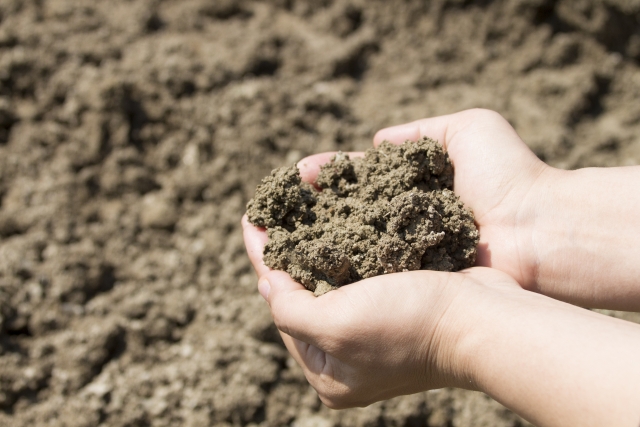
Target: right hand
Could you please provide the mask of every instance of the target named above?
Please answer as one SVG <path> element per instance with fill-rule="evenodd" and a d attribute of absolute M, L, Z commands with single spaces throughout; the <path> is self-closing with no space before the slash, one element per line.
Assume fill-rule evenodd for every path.
<path fill-rule="evenodd" d="M 473 210 L 480 234 L 477 265 L 496 268 L 510 275 L 523 287 L 566 302 L 586 307 L 633 311 L 640 310 L 640 246 L 638 242 L 640 227 L 638 216 L 640 209 L 640 167 L 594 168 L 565 171 L 547 166 L 535 156 L 505 119 L 495 112 L 484 110 L 468 110 L 456 114 L 426 119 L 381 130 L 374 137 L 375 146 L 385 140 L 398 144 L 426 136 L 440 141 L 448 152 L 455 169 L 454 189 L 464 203 Z"/>

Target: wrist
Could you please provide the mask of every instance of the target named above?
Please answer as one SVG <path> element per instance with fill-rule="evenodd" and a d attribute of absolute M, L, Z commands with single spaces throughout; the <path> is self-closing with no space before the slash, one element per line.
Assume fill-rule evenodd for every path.
<path fill-rule="evenodd" d="M 442 351 L 448 362 L 441 370 L 450 382 L 444 385 L 484 392 L 490 394 L 491 390 L 487 386 L 491 381 L 487 376 L 487 371 L 483 368 L 496 349 L 505 346 L 508 341 L 517 346 L 515 337 L 525 337 L 527 330 L 517 326 L 518 319 L 555 302 L 545 297 L 523 289 L 507 274 L 494 269 L 477 267 L 455 275 L 464 278 L 459 283 L 448 285 L 452 296 L 445 313 L 440 319 L 438 335 L 440 344 L 447 348 L 448 352 Z"/>
<path fill-rule="evenodd" d="M 494 286 L 500 279 L 496 280 L 480 280 L 483 285 L 473 292 L 473 305 L 468 305 L 465 315 L 466 323 L 457 343 L 455 359 L 466 379 L 462 387 L 482 391 L 526 419 L 537 425 L 604 425 L 609 420 L 637 417 L 637 400 L 640 371 L 637 367 L 637 337 L 640 332 L 635 325 L 618 321 L 514 286 Z"/>
<path fill-rule="evenodd" d="M 568 171 L 549 168 L 536 185 L 535 195 L 528 201 L 533 220 L 530 238 L 530 280 L 520 284 L 525 288 L 579 306 L 633 311 L 640 307 L 640 292 L 636 281 L 640 270 L 638 262 L 640 251 L 637 241 L 640 224 L 637 220 L 637 213 L 640 208 L 640 200 L 628 191 L 634 187 L 631 183 L 640 182 L 640 168 L 590 168 Z"/>
<path fill-rule="evenodd" d="M 554 233 L 552 229 L 557 223 L 558 212 L 563 210 L 563 203 L 566 198 L 561 194 L 571 172 L 559 169 L 543 164 L 540 173 L 522 202 L 516 217 L 516 230 L 518 245 L 518 252 L 523 258 L 520 264 L 522 269 L 519 282 L 524 289 L 540 293 L 544 293 L 540 287 L 541 276 L 546 273 L 540 269 L 544 264 L 542 258 L 544 253 L 552 252 L 561 257 L 560 248 L 556 248 L 559 240 L 552 238 Z"/>
<path fill-rule="evenodd" d="M 487 329 L 479 326 L 485 314 L 485 310 L 490 309 L 492 304 L 491 300 L 496 297 L 492 294 L 501 292 L 500 285 L 496 289 L 484 285 L 470 277 L 474 275 L 466 272 L 450 274 L 450 279 L 440 291 L 442 304 L 439 304 L 441 313 L 439 318 L 429 320 L 436 323 L 436 327 L 430 335 L 431 344 L 428 348 L 427 355 L 427 389 L 447 387 L 455 387 L 473 390 L 479 390 L 477 373 L 475 369 L 476 364 L 474 358 L 484 340 Z M 474 266 L 473 270 L 481 270 L 494 271 Z"/>

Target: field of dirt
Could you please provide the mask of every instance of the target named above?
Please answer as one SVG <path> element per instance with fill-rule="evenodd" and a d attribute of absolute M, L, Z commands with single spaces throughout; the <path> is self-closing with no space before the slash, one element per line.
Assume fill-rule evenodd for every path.
<path fill-rule="evenodd" d="M 239 220 L 258 182 L 275 167 L 290 164 L 306 155 L 329 150 L 359 150 L 369 147 L 374 132 L 381 127 L 473 107 L 489 107 L 506 116 L 539 157 L 559 168 L 640 164 L 640 1 L 636 0 L 396 0 L 270 0 L 0 0 L 0 426 L 284 426 L 310 427 L 357 426 L 519 426 L 527 423 L 481 393 L 445 389 L 399 398 L 362 409 L 332 411 L 324 407 L 280 342 L 244 251 Z M 640 314 L 606 313 L 640 322 Z"/>

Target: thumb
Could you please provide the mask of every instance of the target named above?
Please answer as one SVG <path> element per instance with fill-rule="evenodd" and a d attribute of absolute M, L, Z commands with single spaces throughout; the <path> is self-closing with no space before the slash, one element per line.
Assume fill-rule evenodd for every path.
<path fill-rule="evenodd" d="M 274 270 L 264 275 L 260 280 L 258 286 L 261 294 L 269 304 L 272 316 L 277 327 L 282 332 L 306 343 L 320 347 L 328 338 L 325 333 L 328 314 L 331 310 L 327 295 L 317 299 L 311 292 L 295 281 L 285 272 Z"/>

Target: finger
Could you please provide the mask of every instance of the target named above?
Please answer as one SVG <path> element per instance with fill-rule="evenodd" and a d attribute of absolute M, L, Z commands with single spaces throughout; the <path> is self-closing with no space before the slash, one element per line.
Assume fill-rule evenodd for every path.
<path fill-rule="evenodd" d="M 413 122 L 383 129 L 377 132 L 374 138 L 374 145 L 378 146 L 382 141 L 387 140 L 395 144 L 401 144 L 407 140 L 415 141 L 424 136 L 437 140 L 449 153 L 452 158 L 456 158 L 472 144 L 485 147 L 491 147 L 502 154 L 501 158 L 509 159 L 509 163 L 513 163 L 519 157 L 536 157 L 522 141 L 511 125 L 497 112 L 484 109 L 472 109 L 448 115 L 418 120 Z"/>
<path fill-rule="evenodd" d="M 279 331 L 281 338 L 287 349 L 296 362 L 304 369 L 306 368 L 305 358 L 304 355 L 306 354 L 309 344 L 303 342 L 303 341 L 296 339 L 285 333 L 281 331 Z"/>
<path fill-rule="evenodd" d="M 280 334 L 287 349 L 292 356 L 304 371 L 309 380 L 312 375 L 317 376 L 323 371 L 326 361 L 326 353 L 314 346 L 292 337 L 280 331 Z"/>
<path fill-rule="evenodd" d="M 451 115 L 419 120 L 404 124 L 386 128 L 378 131 L 374 137 L 374 147 L 386 140 L 394 144 L 401 144 L 408 140 L 413 141 L 419 140 L 421 137 L 426 136 L 438 141 L 446 147 L 446 137 L 452 121 Z"/>
<path fill-rule="evenodd" d="M 263 263 L 263 255 L 264 247 L 269 239 L 264 228 L 260 228 L 253 225 L 249 222 L 246 213 L 242 218 L 243 236 L 246 249 L 251 262 L 259 278 L 260 277 L 272 270 Z"/>
<path fill-rule="evenodd" d="M 330 162 L 337 152 L 326 152 L 324 153 L 316 154 L 304 158 L 298 162 L 297 166 L 300 171 L 300 174 L 303 181 L 310 183 L 314 183 L 316 180 L 322 165 Z M 350 158 L 364 157 L 364 152 L 347 152 Z"/>
<path fill-rule="evenodd" d="M 317 298 L 300 284 L 296 282 L 285 272 L 274 270 L 262 277 L 260 286 L 263 294 L 270 306 L 272 315 L 279 330 L 294 338 L 315 346 L 326 351 L 325 345 L 329 339 L 325 331 L 332 329 L 332 311 L 330 301 L 334 299 L 331 294 L 339 292 L 335 291 Z M 264 291 L 266 282 L 268 290 Z"/>

